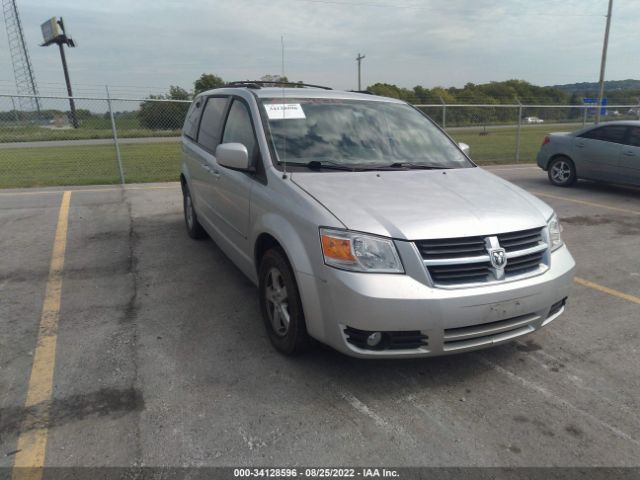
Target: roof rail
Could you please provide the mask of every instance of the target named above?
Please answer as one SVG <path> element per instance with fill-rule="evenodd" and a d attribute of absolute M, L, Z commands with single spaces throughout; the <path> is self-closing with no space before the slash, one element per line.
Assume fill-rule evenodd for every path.
<path fill-rule="evenodd" d="M 243 87 L 255 89 L 259 89 L 264 86 L 277 85 L 286 85 L 306 87 L 314 88 L 318 88 L 326 90 L 332 90 L 331 87 L 322 86 L 318 85 L 302 83 L 294 82 L 270 81 L 254 81 L 249 80 L 245 81 L 236 81 L 227 83 L 224 87 Z"/>
<path fill-rule="evenodd" d="M 349 90 L 349 92 L 354 93 L 366 94 L 371 95 L 377 95 L 373 92 L 368 90 Z"/>

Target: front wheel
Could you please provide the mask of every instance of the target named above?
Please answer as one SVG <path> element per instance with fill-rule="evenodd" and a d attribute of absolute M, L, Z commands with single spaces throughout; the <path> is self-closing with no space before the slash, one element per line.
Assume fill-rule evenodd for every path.
<path fill-rule="evenodd" d="M 310 339 L 307 333 L 304 315 L 295 277 L 292 269 L 283 251 L 279 249 L 269 249 L 262 258 L 259 270 L 259 292 L 261 313 L 271 342 L 278 351 L 286 355 L 293 355 L 301 353 L 309 348 Z"/>
<path fill-rule="evenodd" d="M 561 156 L 553 159 L 549 165 L 548 170 L 548 177 L 551 183 L 556 186 L 565 187 L 573 185 L 577 179 L 575 166 L 570 158 Z"/>

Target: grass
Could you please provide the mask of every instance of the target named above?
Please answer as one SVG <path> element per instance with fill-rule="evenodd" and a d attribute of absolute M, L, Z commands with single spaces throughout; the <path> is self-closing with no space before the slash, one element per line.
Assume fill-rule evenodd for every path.
<path fill-rule="evenodd" d="M 112 139 L 112 132 L 110 124 L 101 125 L 99 119 L 89 124 L 76 129 L 52 129 L 35 126 L 3 127 L 0 130 L 0 143 L 22 142 L 60 140 Z M 180 130 L 162 130 L 148 129 L 139 127 L 135 128 L 120 128 L 119 124 L 118 133 L 118 138 L 125 138 L 160 137 L 180 136 Z"/>
<path fill-rule="evenodd" d="M 69 185 L 113 184 L 120 181 L 114 147 L 110 145 L 93 145 L 89 146 L 76 146 L 0 149 L 0 188 Z M 179 179 L 180 149 L 178 141 L 170 143 L 120 144 L 125 179 L 128 183 L 174 181 Z M 453 129 L 449 132 L 456 141 L 469 144 L 471 157 L 479 164 L 494 164 L 515 163 L 516 139 L 516 128 L 503 128 L 487 129 L 488 135 L 481 135 L 483 128 Z M 521 134 L 520 163 L 533 162 L 545 134 L 550 130 L 557 130 L 558 126 L 537 125 L 522 127 Z"/>
<path fill-rule="evenodd" d="M 97 145 L 93 146 L 78 146 L 43 148 L 0 149 L 0 188 L 34 187 L 41 186 L 111 184 L 119 183 L 120 179 L 114 147 L 109 145 Z M 176 181 L 179 177 L 180 151 L 179 142 L 173 143 L 125 144 L 120 147 L 126 181 L 130 183 Z"/>
<path fill-rule="evenodd" d="M 481 135 L 483 128 L 471 128 L 462 130 L 453 130 L 448 132 L 456 141 L 467 143 L 470 147 L 470 156 L 476 163 L 485 164 L 515 163 L 516 155 L 516 138 L 517 128 L 486 129 L 487 135 Z M 544 136 L 551 130 L 558 130 L 557 126 L 537 126 L 526 126 L 521 129 L 520 158 L 520 163 L 534 162 Z M 572 126 L 566 130 L 575 130 L 579 126 Z"/>

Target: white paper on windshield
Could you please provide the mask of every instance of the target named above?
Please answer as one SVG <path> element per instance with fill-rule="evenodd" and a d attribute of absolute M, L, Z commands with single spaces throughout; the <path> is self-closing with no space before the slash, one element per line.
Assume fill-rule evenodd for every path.
<path fill-rule="evenodd" d="M 296 119 L 305 119 L 306 117 L 304 112 L 300 104 L 266 104 L 265 106 L 269 120 Z"/>

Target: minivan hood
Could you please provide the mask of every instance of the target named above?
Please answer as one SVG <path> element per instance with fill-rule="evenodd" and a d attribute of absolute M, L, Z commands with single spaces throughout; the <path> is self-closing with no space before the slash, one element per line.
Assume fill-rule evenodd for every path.
<path fill-rule="evenodd" d="M 350 172 L 331 171 L 321 172 L 295 172 L 290 176 L 293 182 L 327 208 L 348 229 L 401 239 L 411 240 L 486 235 L 514 231 L 543 226 L 553 212 L 550 207 L 522 189 L 480 168 L 463 169 Z"/>

